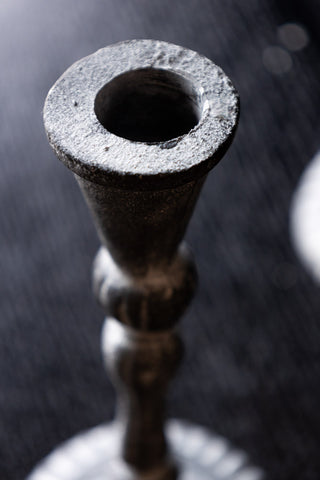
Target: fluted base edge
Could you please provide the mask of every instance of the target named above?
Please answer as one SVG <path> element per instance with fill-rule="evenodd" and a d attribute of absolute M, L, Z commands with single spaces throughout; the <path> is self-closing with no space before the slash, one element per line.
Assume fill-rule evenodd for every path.
<path fill-rule="evenodd" d="M 143 475 L 129 473 L 125 466 L 118 460 L 117 430 L 115 424 L 98 426 L 88 431 L 79 434 L 58 447 L 35 468 L 26 480 L 148 480 L 172 479 L 175 475 L 164 477 L 160 470 Z M 249 465 L 246 453 L 235 449 L 223 438 L 211 433 L 204 428 L 182 421 L 172 420 L 167 423 L 167 436 L 173 458 L 179 466 L 178 480 L 263 480 L 263 473 L 259 468 Z"/>

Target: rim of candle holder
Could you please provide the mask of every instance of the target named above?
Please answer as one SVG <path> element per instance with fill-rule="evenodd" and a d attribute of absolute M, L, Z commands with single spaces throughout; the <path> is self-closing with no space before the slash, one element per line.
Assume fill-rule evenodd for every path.
<path fill-rule="evenodd" d="M 60 78 L 49 92 L 44 109 L 44 121 L 49 141 L 59 157 L 73 172 L 86 179 L 100 184 L 126 189 L 148 190 L 171 188 L 205 175 L 222 157 L 233 139 L 239 117 L 239 96 L 230 81 L 221 68 L 205 57 L 191 50 L 170 43 L 154 40 L 131 40 L 106 47 L 72 65 Z M 110 114 L 117 115 L 117 108 L 125 109 L 136 93 L 134 84 L 140 93 L 146 91 L 149 96 L 143 105 L 148 105 L 149 98 L 159 96 L 156 106 L 161 110 L 162 119 L 167 119 L 162 110 L 168 104 L 167 117 L 172 129 L 163 138 L 158 138 L 154 141 L 141 141 L 140 137 L 126 138 L 112 132 L 105 127 L 111 125 L 104 118 L 104 113 L 99 101 L 109 108 Z M 119 104 L 122 87 L 126 93 L 126 100 Z M 155 120 L 148 116 L 146 122 Z M 141 115 L 138 104 L 136 112 Z M 175 119 L 181 126 L 174 124 Z"/>

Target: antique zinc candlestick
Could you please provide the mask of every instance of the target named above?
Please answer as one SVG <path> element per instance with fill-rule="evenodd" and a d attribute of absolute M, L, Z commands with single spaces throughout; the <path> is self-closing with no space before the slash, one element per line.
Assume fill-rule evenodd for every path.
<path fill-rule="evenodd" d="M 225 73 L 208 59 L 182 47 L 154 40 L 134 40 L 106 47 L 72 65 L 49 91 L 44 110 L 44 122 L 49 141 L 59 159 L 73 171 L 92 213 L 102 244 L 94 262 L 93 273 L 94 292 L 107 317 L 103 328 L 102 345 L 105 362 L 118 394 L 116 419 L 112 425 L 99 427 L 72 440 L 49 456 L 29 477 L 33 480 L 103 480 L 155 480 L 229 478 L 234 473 L 230 467 L 230 452 L 223 442 L 199 427 L 173 422 L 164 427 L 164 399 L 166 388 L 180 361 L 182 348 L 175 325 L 192 297 L 196 282 L 194 264 L 182 240 L 202 185 L 209 170 L 217 164 L 231 144 L 238 121 L 239 109 L 238 95 Z M 198 457 L 190 461 L 190 441 L 210 450 L 212 458 L 207 464 Z M 220 449 L 229 461 L 229 470 L 218 458 Z M 246 466 L 242 455 L 235 468 L 243 473 Z"/>

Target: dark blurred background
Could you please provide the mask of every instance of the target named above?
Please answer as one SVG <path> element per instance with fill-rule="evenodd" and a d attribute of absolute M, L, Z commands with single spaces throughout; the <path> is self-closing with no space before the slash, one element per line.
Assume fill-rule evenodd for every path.
<path fill-rule="evenodd" d="M 42 122 L 42 107 L 48 89 L 72 62 L 108 44 L 131 38 L 157 38 L 182 45 L 204 54 L 224 69 L 240 92 L 242 107 L 240 125 L 233 145 L 222 163 L 209 175 L 187 234 L 198 264 L 200 282 L 195 301 L 181 323 L 187 356 L 169 395 L 169 414 L 202 424 L 231 439 L 237 447 L 246 449 L 255 463 L 261 465 L 273 480 L 319 479 L 320 395 L 320 289 L 298 261 L 290 240 L 289 215 L 292 196 L 303 169 L 319 149 L 320 137 L 319 51 L 320 47 L 320 6 L 318 0 L 292 1 L 250 0 L 200 1 L 96 0 L 0 0 L 0 150 L 1 164 L 0 187 L 1 250 L 0 353 L 0 480 L 20 480 L 56 445 L 80 431 L 112 418 L 115 395 L 102 366 L 99 344 L 103 316 L 91 294 L 91 262 L 99 244 L 90 216 L 71 173 L 54 156 L 47 143 Z"/>

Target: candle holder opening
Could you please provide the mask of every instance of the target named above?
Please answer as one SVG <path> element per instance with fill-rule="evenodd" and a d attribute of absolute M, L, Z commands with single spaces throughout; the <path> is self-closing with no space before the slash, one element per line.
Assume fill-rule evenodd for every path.
<path fill-rule="evenodd" d="M 146 68 L 128 71 L 114 78 L 102 87 L 96 96 L 94 109 L 99 122 L 110 132 L 120 137 L 139 142 L 164 142 L 188 133 L 200 120 L 202 107 L 200 96 L 189 80 L 175 73 L 164 69 Z"/>

